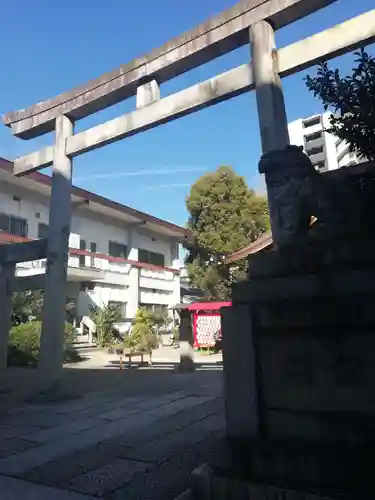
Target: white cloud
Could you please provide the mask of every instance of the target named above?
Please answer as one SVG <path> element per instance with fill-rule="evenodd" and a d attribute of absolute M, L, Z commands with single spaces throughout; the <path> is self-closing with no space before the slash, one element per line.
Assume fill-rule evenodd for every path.
<path fill-rule="evenodd" d="M 100 179 L 102 180 L 125 177 L 137 177 L 146 176 L 165 175 L 169 175 L 177 173 L 203 171 L 207 169 L 204 167 L 178 167 L 158 168 L 145 170 L 131 171 L 130 172 L 125 170 L 121 171 L 94 174 L 85 176 L 78 176 L 74 178 L 74 182 L 86 180 Z"/>
<path fill-rule="evenodd" d="M 148 190 L 171 189 L 169 188 L 183 188 L 190 187 L 192 183 L 170 183 L 168 184 L 161 184 L 149 185 L 139 186 L 139 189 Z"/>

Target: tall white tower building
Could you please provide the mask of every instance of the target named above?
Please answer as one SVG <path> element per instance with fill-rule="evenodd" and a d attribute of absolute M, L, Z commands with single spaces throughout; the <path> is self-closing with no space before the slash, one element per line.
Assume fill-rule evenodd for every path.
<path fill-rule="evenodd" d="M 319 172 L 324 172 L 342 167 L 356 164 L 360 162 L 356 155 L 350 152 L 348 144 L 344 141 L 326 131 L 330 126 L 329 119 L 330 113 L 322 114 L 296 120 L 288 124 L 290 139 L 291 144 L 296 145 L 303 146 L 305 153 L 308 155 L 314 166 Z"/>

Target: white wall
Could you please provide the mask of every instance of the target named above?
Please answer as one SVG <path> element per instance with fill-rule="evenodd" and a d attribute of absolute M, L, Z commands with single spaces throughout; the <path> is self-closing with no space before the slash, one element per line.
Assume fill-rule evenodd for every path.
<path fill-rule="evenodd" d="M 325 113 L 322 115 L 323 127 L 321 123 L 307 128 L 303 128 L 303 119 L 296 120 L 288 124 L 290 139 L 291 144 L 300 146 L 304 146 L 304 135 L 313 133 L 322 130 L 324 135 L 326 156 L 326 165 L 329 170 L 333 170 L 346 165 L 351 161 L 356 161 L 355 155 L 346 155 L 338 162 L 338 157 L 343 149 L 347 146 L 346 143 L 342 142 L 337 150 L 336 145 L 337 137 L 325 131 L 330 128 L 330 120 L 329 122 L 330 113 Z"/>
<path fill-rule="evenodd" d="M 0 211 L 7 214 L 21 217 L 27 220 L 28 224 L 28 234 L 30 238 L 38 238 L 38 223 L 44 223 L 48 224 L 49 210 L 49 201 L 47 197 L 44 198 L 32 192 L 2 181 L 0 184 Z M 20 201 L 16 201 L 12 198 L 15 196 L 21 199 Z M 40 217 L 38 219 L 38 213 Z"/>
<path fill-rule="evenodd" d="M 154 252 L 162 254 L 165 256 L 165 267 L 172 267 L 172 251 L 171 242 L 158 235 L 157 234 L 153 235 L 141 229 L 140 228 L 138 232 L 134 231 L 133 238 L 132 237 L 133 246 L 137 248 Z"/>
<path fill-rule="evenodd" d="M 326 163 L 329 170 L 334 170 L 338 168 L 337 156 L 336 147 L 336 143 L 337 137 L 325 131 L 324 134 L 326 153 Z M 325 113 L 322 117 L 324 131 L 330 128 L 330 123 L 329 119 L 330 113 Z"/>
<path fill-rule="evenodd" d="M 302 119 L 299 119 L 295 121 L 288 124 L 288 126 L 290 141 L 291 145 L 300 146 L 304 146 L 304 138 L 302 124 Z"/>
<path fill-rule="evenodd" d="M 126 226 L 117 225 L 109 219 L 107 221 L 106 219 L 89 214 L 81 215 L 78 211 L 75 213 L 73 212 L 71 231 L 80 235 L 80 239 L 86 241 L 86 249 L 90 250 L 90 243 L 95 242 L 97 246 L 97 252 L 100 253 L 108 254 L 109 248 L 109 241 L 112 241 L 128 245 L 129 241 L 128 234 L 128 230 Z"/>
<path fill-rule="evenodd" d="M 155 304 L 173 305 L 180 300 L 180 283 L 179 276 L 169 271 L 144 271 L 141 277 L 141 270 L 134 266 L 109 264 L 101 259 L 95 259 L 95 266 L 101 267 L 105 272 L 103 281 L 96 282 L 93 290 L 86 292 L 80 292 L 77 307 L 78 314 L 82 316 L 88 314 L 88 306 L 89 300 L 98 305 L 105 304 L 113 300 L 127 303 L 127 317 L 134 317 L 140 302 Z M 138 261 L 138 249 L 143 249 L 163 254 L 165 258 L 165 266 L 179 268 L 178 258 L 179 248 L 177 241 L 162 235 L 154 234 L 140 226 L 135 225 L 130 226 L 120 220 L 102 216 L 91 211 L 89 207 L 73 207 L 71 231 L 69 242 L 70 248 L 80 248 L 80 240 L 85 240 L 87 250 L 91 242 L 95 242 L 98 253 L 108 254 L 110 241 L 122 243 L 128 246 L 130 260 Z M 38 238 L 38 223 L 48 224 L 49 212 L 49 198 L 33 191 L 7 182 L 0 182 L 0 212 L 24 218 L 28 223 L 28 238 Z M 75 267 L 79 266 L 79 256 L 70 256 L 69 265 Z M 40 267 L 35 270 L 30 265 L 30 269 L 18 269 L 22 273 L 41 272 Z M 86 266 L 91 266 L 91 258 L 86 257 Z M 17 202 L 12 196 L 16 196 L 21 199 Z"/>

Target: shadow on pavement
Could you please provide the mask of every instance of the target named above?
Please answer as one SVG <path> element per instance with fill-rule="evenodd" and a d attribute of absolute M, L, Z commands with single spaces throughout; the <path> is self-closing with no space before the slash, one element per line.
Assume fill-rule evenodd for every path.
<path fill-rule="evenodd" d="M 124 369 L 120 369 L 118 360 L 106 360 L 102 367 L 94 368 L 84 367 L 84 362 L 64 367 L 58 393 L 56 398 L 52 398 L 51 402 L 60 400 L 86 397 L 94 393 L 121 392 L 123 397 L 139 395 L 156 395 L 175 390 L 205 386 L 214 386 L 219 388 L 221 394 L 222 362 L 206 363 L 195 363 L 196 371 L 192 373 L 180 373 L 176 368 L 176 362 L 153 362 L 153 366 L 141 366 L 134 361 L 130 368 L 125 365 Z M 0 419 L 12 409 L 21 406 L 26 402 L 37 403 L 35 397 L 39 392 L 39 374 L 37 369 L 27 368 L 9 367 L 3 385 L 3 389 L 0 393 Z"/>

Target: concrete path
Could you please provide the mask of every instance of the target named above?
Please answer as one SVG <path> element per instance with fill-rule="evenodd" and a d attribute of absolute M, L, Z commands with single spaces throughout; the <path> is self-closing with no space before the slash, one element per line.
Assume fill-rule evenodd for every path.
<path fill-rule="evenodd" d="M 109 365 L 115 365 L 119 363 L 119 357 L 115 354 L 109 354 L 103 350 L 103 351 L 93 348 L 93 349 L 80 350 L 81 355 L 87 359 L 83 362 L 69 365 L 71 369 L 99 369 L 108 368 Z M 163 346 L 153 351 L 152 359 L 154 366 L 163 369 L 169 369 L 179 364 L 180 360 L 180 350 L 167 346 Z M 222 369 L 222 353 L 212 354 L 205 354 L 197 351 L 194 355 L 194 359 L 196 366 L 200 369 Z M 135 366 L 140 361 L 140 357 L 134 357 L 132 362 Z M 147 361 L 149 356 L 144 356 Z"/>
<path fill-rule="evenodd" d="M 102 498 L 113 500 L 138 500 L 174 498 L 188 486 L 190 471 L 211 457 L 224 431 L 224 415 L 221 391 L 221 371 L 211 372 L 200 372 L 189 375 L 168 374 L 169 383 L 154 389 L 153 393 L 138 391 L 138 395 L 129 395 L 123 387 L 113 388 L 70 401 L 38 405 L 30 404 L 11 411 L 3 422 L 0 431 L 0 498 L 6 500 L 68 499 L 75 500 Z M 148 370 L 150 381 L 152 377 L 152 370 Z"/>

